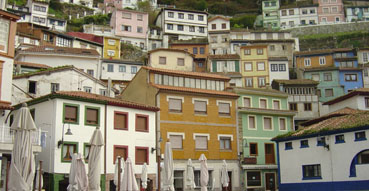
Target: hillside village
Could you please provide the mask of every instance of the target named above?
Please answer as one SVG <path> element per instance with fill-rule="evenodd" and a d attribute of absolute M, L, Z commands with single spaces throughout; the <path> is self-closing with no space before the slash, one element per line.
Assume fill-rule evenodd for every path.
<path fill-rule="evenodd" d="M 131 163 L 138 188 L 132 190 L 214 190 L 218 191 L 299 190 L 369 190 L 369 184 L 369 114 L 369 0 L 283 0 L 231 1 L 115 0 L 94 1 L 90 0 L 52 0 L 0 1 L 0 123 L 0 161 L 1 167 L 0 190 L 14 190 L 10 172 L 13 164 L 17 117 L 22 108 L 28 107 L 36 128 L 30 137 L 30 152 L 39 171 L 30 187 L 38 190 L 59 191 L 70 190 L 72 164 L 76 153 L 80 154 L 83 168 L 89 169 L 91 145 L 90 139 L 97 129 L 101 130 L 102 138 L 98 190 L 124 190 L 117 175 L 120 164 Z M 173 172 L 166 172 L 167 143 L 172 146 Z M 203 173 L 203 156 L 207 159 L 207 174 Z M 165 177 L 172 173 L 169 183 Z"/>

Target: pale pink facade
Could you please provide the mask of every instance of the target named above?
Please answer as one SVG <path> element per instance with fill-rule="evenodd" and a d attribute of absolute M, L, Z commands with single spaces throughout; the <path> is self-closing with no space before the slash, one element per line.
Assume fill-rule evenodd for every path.
<path fill-rule="evenodd" d="M 334 23 L 345 22 L 344 8 L 342 0 L 314 0 L 314 3 L 319 3 L 318 12 L 319 22 L 320 24 L 329 23 Z"/>
<path fill-rule="evenodd" d="M 123 8 L 123 0 L 104 0 L 104 5 L 106 14 L 107 13 L 111 13 L 113 12 L 115 8 Z"/>

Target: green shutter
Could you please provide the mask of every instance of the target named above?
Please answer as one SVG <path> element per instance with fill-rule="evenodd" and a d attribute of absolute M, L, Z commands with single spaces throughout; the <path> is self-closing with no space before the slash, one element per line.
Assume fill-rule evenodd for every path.
<path fill-rule="evenodd" d="M 239 62 L 237 59 L 235 62 L 235 70 L 236 72 L 240 72 L 239 63 Z"/>
<path fill-rule="evenodd" d="M 216 61 L 212 61 L 213 63 L 212 64 L 212 68 L 213 68 L 212 72 L 217 72 L 217 62 Z"/>

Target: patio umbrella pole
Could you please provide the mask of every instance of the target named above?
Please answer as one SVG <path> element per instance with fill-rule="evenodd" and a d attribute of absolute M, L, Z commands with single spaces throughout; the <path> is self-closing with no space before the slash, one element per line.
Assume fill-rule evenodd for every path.
<path fill-rule="evenodd" d="M 118 187 L 117 191 L 120 191 L 120 188 L 121 184 L 120 186 L 121 182 L 121 158 L 122 157 L 118 156 L 118 183 L 117 187 Z"/>
<path fill-rule="evenodd" d="M 7 162 L 6 178 L 5 190 L 8 191 L 8 187 L 9 177 L 10 165 L 10 161 Z"/>
<path fill-rule="evenodd" d="M 39 184 L 38 189 L 40 191 L 42 190 L 41 182 L 42 172 L 42 162 L 40 159 L 39 164 L 39 179 L 38 186 Z"/>

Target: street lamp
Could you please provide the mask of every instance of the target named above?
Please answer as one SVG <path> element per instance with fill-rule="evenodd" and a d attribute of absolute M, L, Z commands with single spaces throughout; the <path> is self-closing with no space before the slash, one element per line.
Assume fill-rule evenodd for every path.
<path fill-rule="evenodd" d="M 64 143 L 64 128 L 65 124 L 63 122 L 62 135 L 62 139 L 58 141 L 58 148 L 60 148 L 60 146 Z M 68 128 L 66 133 L 65 134 L 66 135 L 73 135 L 70 128 L 70 124 L 68 124 Z"/>

